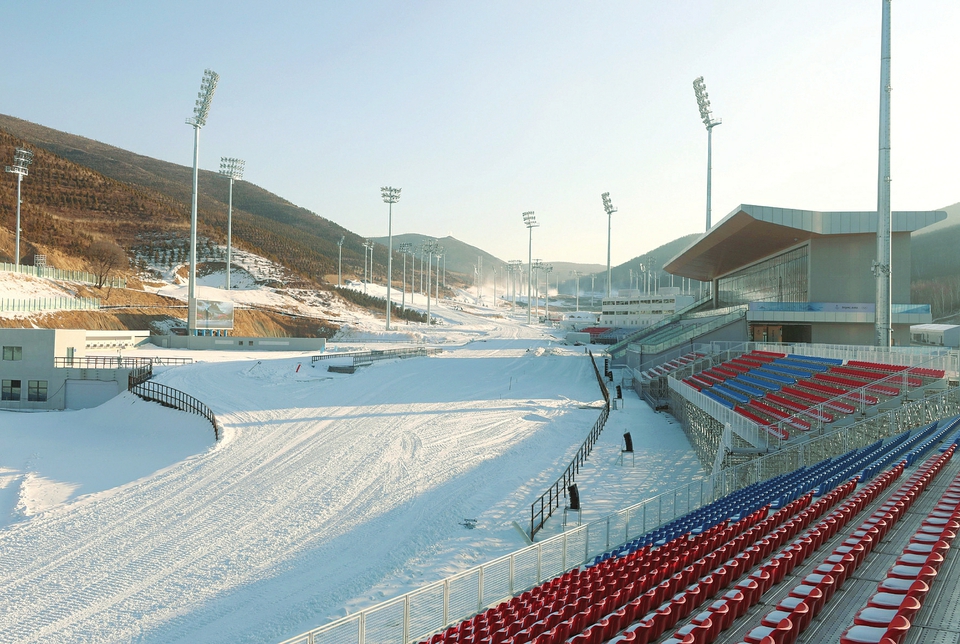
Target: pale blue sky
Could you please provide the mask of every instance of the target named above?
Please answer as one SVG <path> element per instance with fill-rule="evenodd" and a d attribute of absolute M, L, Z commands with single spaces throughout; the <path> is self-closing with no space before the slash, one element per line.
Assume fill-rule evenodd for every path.
<path fill-rule="evenodd" d="M 740 203 L 826 210 L 870 210 L 876 207 L 880 0 L 771 0 L 592 2 L 407 2 L 155 2 L 19 2 L 4 11 L 5 70 L 0 77 L 0 112 L 184 165 L 192 163 L 192 131 L 186 124 L 205 66 L 222 75 L 201 140 L 201 167 L 216 171 L 221 155 L 245 158 L 247 179 L 364 236 L 386 235 L 386 209 L 378 193 L 382 184 L 403 187 L 401 202 L 394 207 L 394 231 L 454 236 L 505 259 L 526 258 L 527 236 L 520 213 L 533 209 L 542 226 L 534 231 L 534 256 L 549 260 L 606 263 L 606 220 L 599 194 L 608 190 L 618 211 L 614 216 L 613 260 L 616 264 L 705 225 L 706 133 L 698 114 L 691 81 L 703 74 L 720 125 L 714 132 L 713 214 L 715 222 Z M 955 125 L 960 96 L 960 1 L 909 0 L 893 4 L 892 202 L 895 209 L 932 209 L 960 201 L 960 129 Z"/>

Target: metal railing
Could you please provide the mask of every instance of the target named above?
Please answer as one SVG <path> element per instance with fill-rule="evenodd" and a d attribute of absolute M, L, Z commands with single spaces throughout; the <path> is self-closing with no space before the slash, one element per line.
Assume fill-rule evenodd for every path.
<path fill-rule="evenodd" d="M 205 404 L 194 397 L 171 387 L 150 381 L 145 381 L 130 387 L 131 392 L 146 401 L 157 402 L 165 406 L 202 416 L 212 424 L 216 440 L 220 439 L 222 431 L 218 421 L 213 411 Z"/>
<path fill-rule="evenodd" d="M 598 520 L 583 525 L 489 562 L 311 630 L 280 644 L 408 644 L 426 639 L 430 635 L 581 565 L 588 563 L 595 557 L 744 487 L 875 442 L 890 435 L 880 422 L 865 431 L 840 431 L 728 469 L 663 493 Z M 931 399 L 915 403 L 927 405 L 933 420 L 960 413 L 960 389 L 952 388 Z"/>
<path fill-rule="evenodd" d="M 599 416 L 571 462 L 561 476 L 536 500 L 531 504 L 530 539 L 532 540 L 553 512 L 560 507 L 561 499 L 566 498 L 568 487 L 574 483 L 576 475 L 590 453 L 604 427 L 609 414 L 610 406 L 610 394 L 591 351 L 587 351 L 604 400 L 604 406 Z"/>
<path fill-rule="evenodd" d="M 0 311 L 17 312 L 27 312 L 61 310 L 101 310 L 101 300 L 96 298 L 70 297 L 51 297 L 49 298 L 36 298 L 14 299 L 6 298 L 0 299 Z"/>
<path fill-rule="evenodd" d="M 54 357 L 54 366 L 58 368 L 104 369 L 132 369 L 151 365 L 153 359 L 149 358 L 112 356 L 92 356 L 90 357 Z"/>
<path fill-rule="evenodd" d="M 642 354 L 657 354 L 688 341 L 742 319 L 746 317 L 746 306 L 743 307 L 734 307 L 735 310 L 728 312 L 718 319 L 712 319 L 707 322 L 684 327 L 682 332 L 662 341 L 653 344 L 642 342 L 628 344 L 628 350 Z"/>
<path fill-rule="evenodd" d="M 709 295 L 698 300 L 650 326 L 637 331 L 610 347 L 608 353 L 613 357 L 618 357 L 625 352 L 631 343 L 648 336 L 665 327 L 684 318 L 687 313 L 707 303 L 712 299 Z"/>
<path fill-rule="evenodd" d="M 701 409 L 755 448 L 766 450 L 779 449 L 790 440 L 778 437 L 805 433 L 795 427 L 800 423 L 809 423 L 810 431 L 823 430 L 826 424 L 803 412 L 798 412 L 769 425 L 767 429 L 717 402 L 683 382 L 683 378 L 756 349 L 808 356 L 856 360 L 941 370 L 947 375 L 957 375 L 957 352 L 924 348 L 916 350 L 838 345 L 825 345 L 715 342 L 710 356 L 669 374 L 667 378 L 670 390 Z M 905 396 L 910 390 L 908 373 L 896 373 L 873 381 L 859 388 L 849 390 L 835 397 L 827 396 L 828 400 L 810 407 L 822 417 L 835 414 L 835 404 L 850 405 L 861 415 L 874 406 L 865 401 L 877 396 L 875 390 L 878 385 L 896 388 Z"/>
<path fill-rule="evenodd" d="M 16 264 L 8 263 L 0 263 L 0 271 L 11 272 L 16 272 L 37 277 L 68 281 L 74 281 L 95 284 L 99 281 L 96 275 L 87 272 L 63 270 L 50 267 L 41 267 L 22 265 L 18 268 Z M 107 279 L 104 286 L 116 288 L 126 288 L 126 279 L 117 277 Z"/>

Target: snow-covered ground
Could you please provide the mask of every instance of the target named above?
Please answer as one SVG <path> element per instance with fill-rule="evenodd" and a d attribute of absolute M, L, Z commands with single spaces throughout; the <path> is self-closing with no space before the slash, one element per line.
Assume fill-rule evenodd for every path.
<path fill-rule="evenodd" d="M 501 311 L 434 302 L 431 311 L 444 322 L 436 326 L 395 324 L 403 339 L 445 347 L 440 356 L 376 363 L 351 375 L 331 374 L 325 368 L 347 358 L 311 363 L 307 354 L 195 352 L 196 364 L 162 370 L 154 379 L 192 394 L 212 407 L 225 428 L 225 437 L 215 445 L 207 422 L 124 394 L 94 410 L 32 414 L 0 413 L 0 642 L 269 642 L 283 639 L 526 545 L 514 522 L 526 523 L 530 503 L 564 470 L 598 414 L 585 407 L 601 397 L 584 349 L 565 346 L 539 327 L 528 327 Z M 625 409 L 614 412 L 579 480 L 587 521 L 703 474 L 679 427 L 626 391 Z M 383 322 L 362 316 L 330 349 L 383 348 Z M 615 466 L 622 431 L 631 431 L 638 451 L 635 468 Z M 177 355 L 169 350 L 143 349 L 143 355 Z M 558 521 L 551 520 L 543 534 L 556 534 Z M 463 519 L 476 519 L 476 529 L 465 529 Z"/>

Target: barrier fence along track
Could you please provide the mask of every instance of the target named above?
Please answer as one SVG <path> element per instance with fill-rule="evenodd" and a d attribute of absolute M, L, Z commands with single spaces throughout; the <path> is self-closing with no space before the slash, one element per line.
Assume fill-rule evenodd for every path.
<path fill-rule="evenodd" d="M 37 277 L 54 279 L 68 281 L 76 281 L 94 284 L 98 282 L 97 276 L 88 272 L 78 271 L 63 270 L 50 267 L 41 267 L 22 265 L 18 268 L 16 264 L 8 263 L 0 263 L 0 271 L 11 272 L 16 272 Z M 103 286 L 118 288 L 126 288 L 126 280 L 118 277 L 114 277 L 106 280 Z"/>
<path fill-rule="evenodd" d="M 377 361 L 396 358 L 401 358 L 425 356 L 439 354 L 443 349 L 437 348 L 413 347 L 415 348 L 404 348 L 347 353 L 327 353 L 311 356 L 311 362 L 314 363 L 325 360 L 341 358 L 352 358 L 354 366 L 361 366 Z"/>
<path fill-rule="evenodd" d="M 530 540 L 533 540 L 537 531 L 541 529 L 546 521 L 560 505 L 562 499 L 566 498 L 568 487 L 574 483 L 576 475 L 590 453 L 592 448 L 603 429 L 609 414 L 610 406 L 610 395 L 603 378 L 597 366 L 592 352 L 588 351 L 589 357 L 604 399 L 604 406 L 597 420 L 572 461 L 567 467 L 562 476 L 555 481 L 551 487 L 538 498 L 531 506 Z"/>
<path fill-rule="evenodd" d="M 212 424 L 216 440 L 220 440 L 221 428 L 215 415 L 209 407 L 194 397 L 171 387 L 150 381 L 143 381 L 129 388 L 130 392 L 147 401 L 157 402 L 165 406 L 199 415 L 207 419 Z"/>
<path fill-rule="evenodd" d="M 101 306 L 101 300 L 96 298 L 72 297 L 53 297 L 47 298 L 11 299 L 4 298 L 0 300 L 0 311 L 21 312 L 60 310 L 99 310 Z"/>

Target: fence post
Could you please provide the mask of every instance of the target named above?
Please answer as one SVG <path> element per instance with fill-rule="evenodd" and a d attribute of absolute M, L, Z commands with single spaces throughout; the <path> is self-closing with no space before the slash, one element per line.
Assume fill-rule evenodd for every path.
<path fill-rule="evenodd" d="M 402 639 L 402 644 L 407 644 L 410 639 L 410 606 L 409 593 L 404 595 L 404 611 L 403 616 Z"/>

